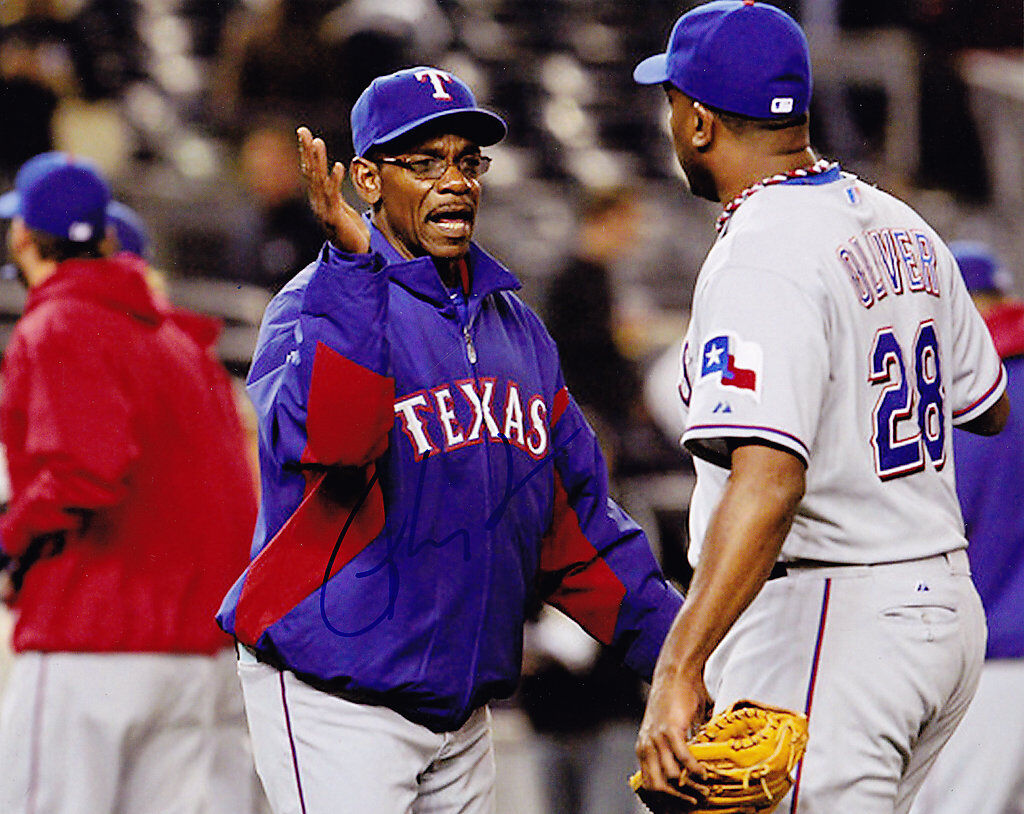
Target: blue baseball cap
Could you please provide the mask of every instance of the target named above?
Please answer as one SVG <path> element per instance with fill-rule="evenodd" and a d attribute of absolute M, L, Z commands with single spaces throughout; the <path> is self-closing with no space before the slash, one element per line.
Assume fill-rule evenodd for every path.
<path fill-rule="evenodd" d="M 81 243 L 103 238 L 106 227 L 106 209 L 111 197 L 109 186 L 94 164 L 59 152 L 51 152 L 38 155 L 27 161 L 19 170 L 15 178 L 15 189 L 0 197 L 0 217 L 9 218 L 20 216 L 29 228 L 49 234 L 59 238 Z"/>
<path fill-rule="evenodd" d="M 1012 281 L 1008 272 L 1002 267 L 992 251 L 982 243 L 971 241 L 954 241 L 949 244 L 949 248 L 957 262 L 966 285 L 969 291 L 993 291 L 1007 293 L 1012 289 Z"/>
<path fill-rule="evenodd" d="M 52 168 L 67 162 L 69 157 L 66 153 L 54 151 L 39 154 L 27 160 L 19 169 L 15 177 L 14 189 L 0 196 L 0 218 L 10 219 L 19 214 L 20 192 L 40 178 Z"/>
<path fill-rule="evenodd" d="M 149 236 L 148 231 L 141 217 L 133 209 L 118 201 L 111 201 L 107 207 L 106 213 L 108 224 L 114 227 L 120 249 L 145 258 L 149 258 Z"/>
<path fill-rule="evenodd" d="M 496 114 L 478 107 L 474 95 L 468 86 L 452 73 L 431 67 L 422 66 L 402 70 L 374 79 L 358 98 L 351 111 L 351 129 L 356 156 L 364 156 L 371 147 L 386 143 L 425 124 L 441 120 L 455 132 L 465 135 L 481 146 L 489 146 L 502 140 L 507 132 L 506 122 Z"/>
<path fill-rule="evenodd" d="M 750 0 L 715 0 L 690 10 L 678 19 L 671 33 L 666 52 L 649 57 L 636 66 L 633 76 L 638 84 L 658 84 L 668 82 L 693 99 L 718 110 L 758 119 L 778 119 L 804 114 L 809 108 L 812 83 L 808 43 L 799 25 L 787 14 L 775 6 Z"/>

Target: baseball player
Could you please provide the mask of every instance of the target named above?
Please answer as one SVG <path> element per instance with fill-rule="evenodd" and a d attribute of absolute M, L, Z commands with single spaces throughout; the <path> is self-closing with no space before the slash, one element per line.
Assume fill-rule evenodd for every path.
<path fill-rule="evenodd" d="M 644 534 L 608 497 L 606 470 L 596 439 L 562 381 L 555 345 L 534 314 L 513 293 L 519 284 L 507 269 L 471 242 L 483 175 L 490 161 L 480 150 L 501 140 L 507 128 L 499 116 L 478 107 L 468 86 L 450 72 L 420 66 L 379 77 L 360 95 L 351 112 L 354 149 L 349 177 L 370 211 L 364 220 L 340 196 L 344 166 L 327 162 L 325 142 L 300 128 L 300 155 L 312 206 L 330 238 L 318 257 L 278 293 L 265 314 L 248 384 L 259 418 L 262 497 L 250 564 L 223 602 L 218 619 L 241 642 L 239 666 L 258 770 L 276 814 L 400 814 L 431 811 L 490 812 L 494 807 L 494 768 L 487 702 L 512 693 L 520 674 L 524 617 L 535 593 L 564 611 L 646 677 L 682 600 L 661 576 Z"/>
<path fill-rule="evenodd" d="M 151 254 L 149 233 L 145 223 L 137 212 L 122 202 L 114 200 L 107 206 L 107 219 L 108 229 L 112 228 L 115 245 L 111 247 L 111 253 L 118 251 L 126 251 L 143 258 L 149 260 Z"/>
<path fill-rule="evenodd" d="M 24 311 L 4 351 L 0 423 L 10 471 L 11 499 L 0 523 L 0 551 L 11 558 L 15 578 L 13 647 L 15 654 L 0 713 L 0 809 L 5 814 L 179 813 L 254 812 L 258 804 L 235 676 L 232 644 L 211 619 L 218 601 L 243 563 L 257 508 L 242 430 L 226 373 L 190 327 L 155 299 L 145 279 L 145 262 L 128 251 L 104 257 L 110 188 L 93 165 L 57 152 L 31 158 L 17 175 L 14 191 L 0 198 L 0 216 L 10 217 L 7 246 L 29 291 Z"/>
<path fill-rule="evenodd" d="M 204 783 L 207 810 L 212 814 L 259 814 L 267 810 L 265 797 L 254 769 L 250 741 L 234 658 L 218 657 L 215 668 L 211 669 L 207 688 L 212 702 L 213 720 L 207 731 L 210 741 L 210 772 Z M 223 327 L 216 318 L 175 305 L 167 296 L 165 279 L 161 271 L 149 265 L 152 255 L 149 231 L 145 222 L 135 210 L 116 199 L 107 206 L 107 253 L 128 252 L 147 261 L 145 276 L 153 297 L 167 318 L 192 337 L 207 354 L 210 377 L 209 389 L 219 393 L 227 417 L 231 416 L 231 404 L 237 408 L 237 414 L 230 420 L 240 422 L 245 434 L 247 452 L 249 452 L 249 401 L 240 388 L 236 389 L 230 376 L 217 357 L 215 344 Z M 258 488 L 254 450 L 247 455 L 254 489 Z M 229 647 L 226 653 L 235 656 Z"/>
<path fill-rule="evenodd" d="M 644 787 L 670 793 L 703 774 L 684 742 L 709 700 L 717 711 L 744 697 L 805 712 L 810 724 L 808 750 L 781 811 L 813 814 L 905 812 L 934 758 L 963 715 L 977 685 L 985 644 L 983 609 L 970 579 L 963 526 L 955 491 L 951 438 L 953 425 L 982 434 L 998 433 L 1006 419 L 1005 373 L 947 246 L 910 207 L 816 156 L 809 144 L 807 113 L 812 85 L 805 34 L 785 12 L 753 0 L 719 0 L 695 8 L 676 21 L 665 52 L 641 61 L 633 75 L 638 83 L 662 85 L 669 100 L 674 148 L 694 194 L 726 204 L 717 223 L 718 237 L 699 273 L 682 353 L 679 392 L 686 420 L 682 441 L 698 460 L 691 509 L 693 582 L 660 656 L 637 745 Z"/>
<path fill-rule="evenodd" d="M 976 695 L 965 717 L 939 756 L 912 808 L 913 814 L 1022 814 L 1024 808 L 1024 666 L 1024 530 L 1024 302 L 1011 294 L 1012 278 L 987 245 L 968 240 L 949 244 L 973 299 L 983 316 L 1007 371 L 1007 392 L 1013 408 L 1005 430 L 996 438 L 987 438 L 953 432 L 957 488 L 967 532 L 972 575 L 985 608 L 988 631 L 986 657 Z"/>

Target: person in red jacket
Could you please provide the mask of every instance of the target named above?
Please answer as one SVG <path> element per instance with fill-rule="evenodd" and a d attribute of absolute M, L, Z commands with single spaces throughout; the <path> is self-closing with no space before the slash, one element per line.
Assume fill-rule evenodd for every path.
<path fill-rule="evenodd" d="M 93 165 L 55 152 L 33 158 L 20 170 L 13 192 L 0 198 L 0 216 L 13 217 L 7 236 L 8 253 L 30 293 L 3 356 L 0 426 L 10 472 L 11 500 L 0 522 L 0 547 L 16 566 L 18 590 L 10 600 L 16 617 L 12 646 L 16 653 L 0 715 L 0 812 L 203 812 L 215 810 L 208 798 L 215 766 L 223 757 L 222 710 L 231 691 L 232 644 L 212 620 L 221 597 L 246 560 L 256 509 L 243 432 L 226 375 L 205 344 L 152 293 L 144 278 L 145 260 L 129 251 L 103 257 L 110 189 Z"/>

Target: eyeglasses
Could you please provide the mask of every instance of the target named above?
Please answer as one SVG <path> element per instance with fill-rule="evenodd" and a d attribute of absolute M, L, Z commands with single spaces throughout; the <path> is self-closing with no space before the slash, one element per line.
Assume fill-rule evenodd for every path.
<path fill-rule="evenodd" d="M 491 163 L 491 158 L 477 154 L 462 155 L 458 160 L 451 162 L 444 158 L 436 157 L 423 158 L 410 160 L 388 157 L 380 158 L 378 163 L 389 164 L 401 167 L 411 172 L 417 180 L 438 180 L 443 176 L 449 166 L 454 165 L 467 180 L 475 180 L 488 171 Z"/>

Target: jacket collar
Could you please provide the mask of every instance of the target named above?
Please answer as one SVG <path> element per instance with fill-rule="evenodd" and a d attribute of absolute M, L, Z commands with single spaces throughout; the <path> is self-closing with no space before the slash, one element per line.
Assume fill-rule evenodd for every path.
<path fill-rule="evenodd" d="M 44 302 L 71 299 L 93 302 L 115 311 L 126 313 L 146 322 L 160 324 L 167 314 L 154 297 L 144 277 L 145 261 L 129 253 L 123 252 L 108 258 L 68 260 L 59 264 L 53 274 L 29 292 L 24 311 L 29 312 Z"/>
<path fill-rule="evenodd" d="M 416 295 L 441 306 L 449 302 L 449 293 L 442 281 L 431 257 L 424 257 L 406 260 L 365 214 L 370 227 L 370 249 L 385 260 L 390 279 Z M 475 243 L 471 243 L 469 255 L 472 283 L 470 301 L 477 301 L 493 293 L 504 290 L 517 290 L 522 286 L 517 278 L 504 266 Z"/>

